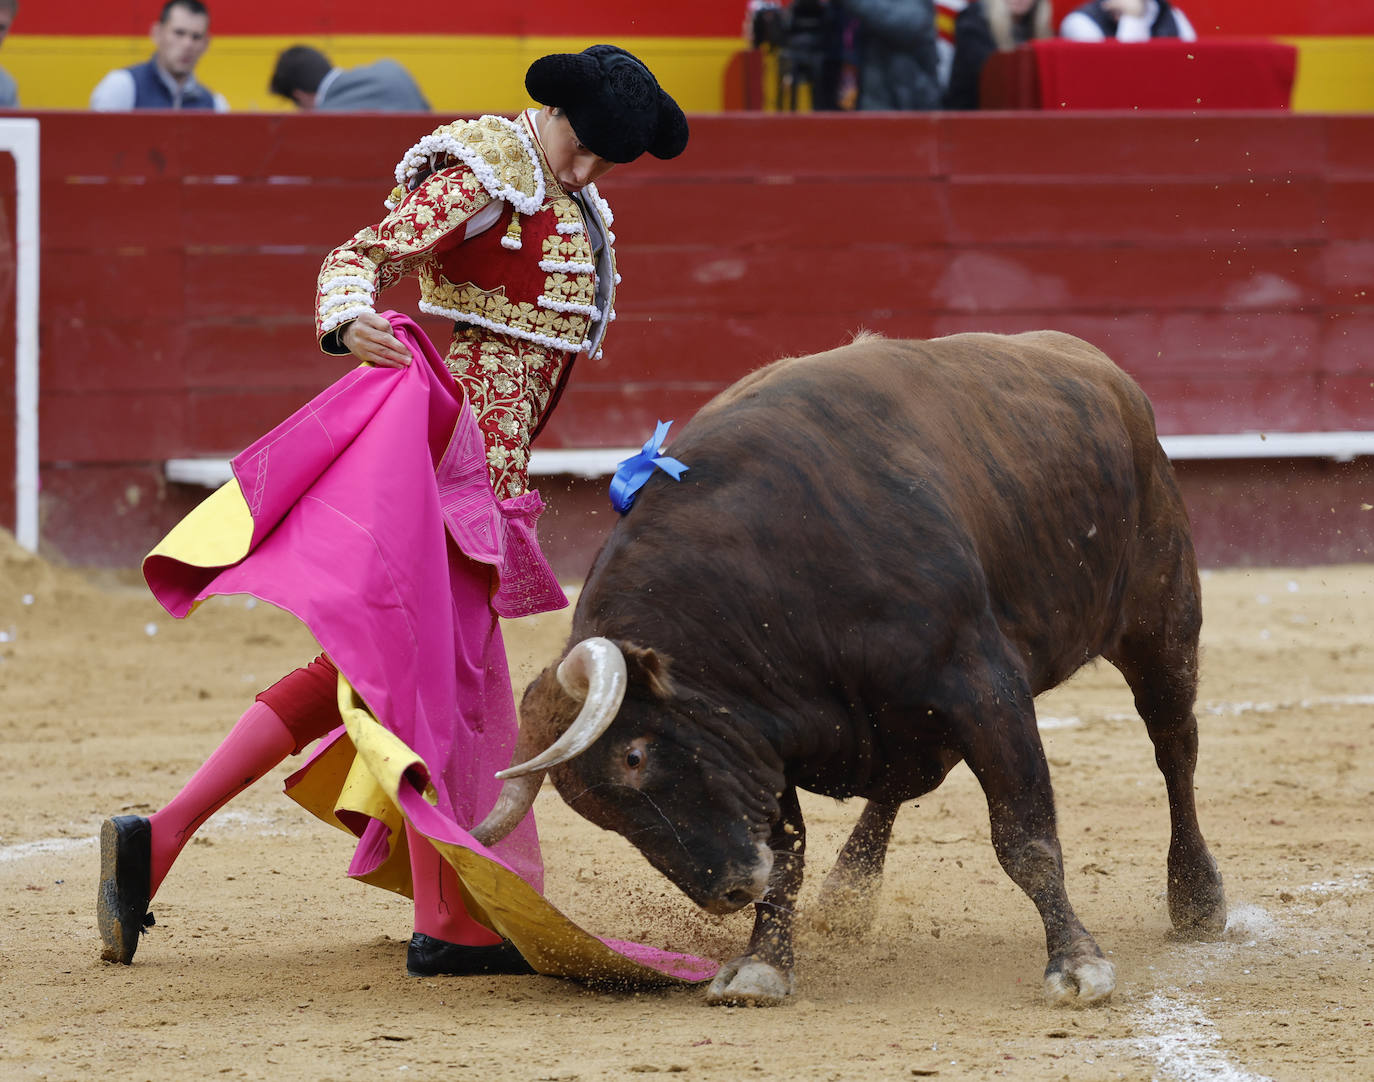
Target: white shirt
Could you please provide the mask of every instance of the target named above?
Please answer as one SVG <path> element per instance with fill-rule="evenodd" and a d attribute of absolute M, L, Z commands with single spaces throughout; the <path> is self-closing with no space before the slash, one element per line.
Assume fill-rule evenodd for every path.
<path fill-rule="evenodd" d="M 1144 13 L 1139 16 L 1123 15 L 1118 17 L 1118 28 L 1115 40 L 1122 42 L 1141 42 L 1151 40 L 1151 28 L 1160 12 L 1157 0 L 1146 0 Z M 1082 12 L 1071 12 L 1061 23 L 1060 36 L 1069 40 L 1089 42 L 1099 42 L 1106 39 L 1102 30 L 1094 20 Z M 1179 40 L 1188 41 L 1198 40 L 1196 32 L 1186 16 L 1176 6 L 1172 10 L 1179 32 Z"/>
<path fill-rule="evenodd" d="M 130 111 L 135 108 L 136 88 L 132 73 L 126 69 L 117 69 L 108 73 L 95 87 L 90 98 L 90 109 L 97 111 Z M 187 90 L 197 86 L 193 75 L 188 76 L 184 84 L 179 84 L 159 66 L 156 66 L 157 74 L 171 95 L 175 107 L 179 107 L 182 95 Z M 229 112 L 228 101 L 218 92 L 213 93 L 214 112 Z"/>

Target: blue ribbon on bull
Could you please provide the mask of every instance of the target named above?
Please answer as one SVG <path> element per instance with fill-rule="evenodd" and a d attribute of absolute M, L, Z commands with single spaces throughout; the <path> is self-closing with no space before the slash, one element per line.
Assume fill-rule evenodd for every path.
<path fill-rule="evenodd" d="M 660 454 L 672 421 L 664 422 L 659 420 L 654 433 L 638 453 L 620 462 L 610 485 L 610 500 L 614 509 L 623 515 L 631 508 L 639 491 L 656 469 L 661 470 L 678 482 L 688 467 L 677 459 Z"/>

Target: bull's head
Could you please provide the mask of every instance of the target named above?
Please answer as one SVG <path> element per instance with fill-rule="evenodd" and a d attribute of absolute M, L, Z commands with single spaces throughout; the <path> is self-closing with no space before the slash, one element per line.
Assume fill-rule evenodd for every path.
<path fill-rule="evenodd" d="M 497 775 L 506 781 L 492 813 L 472 834 L 489 846 L 513 829 L 530 808 L 547 771 L 565 802 L 591 822 L 622 834 L 696 903 L 711 912 L 728 913 L 763 897 L 773 864 L 768 840 L 779 814 L 780 771 L 765 767 L 749 737 L 721 708 L 676 691 L 665 661 L 654 651 L 592 637 L 576 644 L 558 666 L 546 669 L 528 688 L 521 705 L 522 724 L 515 765 Z"/>

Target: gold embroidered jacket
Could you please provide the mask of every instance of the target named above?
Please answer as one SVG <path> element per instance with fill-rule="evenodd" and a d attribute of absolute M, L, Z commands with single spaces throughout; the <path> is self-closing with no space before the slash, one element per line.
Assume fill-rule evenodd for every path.
<path fill-rule="evenodd" d="M 558 395 L 576 353 L 597 353 L 613 311 L 616 275 L 610 208 L 590 184 L 576 198 L 562 189 L 546 163 L 528 113 L 513 120 L 494 116 L 444 125 L 412 147 L 398 165 L 387 217 L 329 253 L 320 272 L 316 302 L 316 333 L 325 349 L 335 329 L 373 308 L 379 292 L 408 274 L 419 277 L 421 310 L 455 320 L 447 358 L 450 370 L 467 393 L 488 441 L 488 459 L 498 496 L 518 495 L 525 490 L 529 443 Z"/>

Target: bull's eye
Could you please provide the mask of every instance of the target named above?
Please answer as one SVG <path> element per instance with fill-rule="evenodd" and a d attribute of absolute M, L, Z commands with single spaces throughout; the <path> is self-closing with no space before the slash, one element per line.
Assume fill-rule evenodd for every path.
<path fill-rule="evenodd" d="M 637 769 L 643 764 L 645 757 L 645 753 L 643 749 L 638 747 L 632 747 L 627 751 L 625 761 L 627 766 L 631 769 Z"/>

